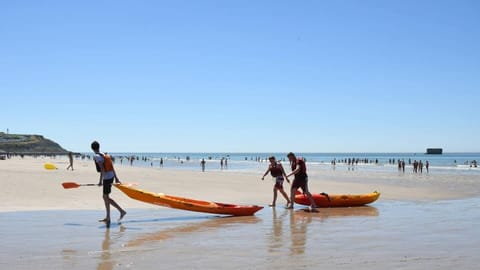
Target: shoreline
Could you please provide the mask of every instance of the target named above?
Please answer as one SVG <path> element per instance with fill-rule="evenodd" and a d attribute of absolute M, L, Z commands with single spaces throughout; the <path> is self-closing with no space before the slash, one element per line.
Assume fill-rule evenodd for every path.
<path fill-rule="evenodd" d="M 16 158 L 0 161 L 0 178 L 6 187 L 2 193 L 3 199 L 0 203 L 0 212 L 17 211 L 63 209 L 103 209 L 100 187 L 84 187 L 68 190 L 61 188 L 61 182 L 98 183 L 99 174 L 95 170 L 93 162 L 88 160 L 74 160 L 74 171 L 65 171 L 68 164 L 67 159 L 37 158 Z M 268 176 L 264 182 L 259 179 L 268 165 L 264 162 L 257 171 L 239 171 L 223 170 L 201 172 L 199 167 L 198 171 L 116 165 L 116 170 L 121 181 L 125 183 L 137 183 L 140 189 L 157 193 L 162 193 L 195 199 L 227 203 L 267 205 L 271 203 L 273 182 Z M 433 173 L 421 175 L 364 171 L 360 170 L 350 171 L 324 170 L 315 166 L 309 166 L 309 186 L 312 193 L 326 192 L 332 194 L 360 194 L 378 191 L 382 194 L 379 200 L 418 201 L 417 202 L 458 199 L 476 197 L 480 194 L 480 182 L 475 175 L 449 174 L 439 174 Z M 119 204 L 128 208 L 147 208 L 156 206 L 133 201 L 114 189 L 112 196 Z M 59 170 L 48 171 L 43 168 L 43 164 L 48 162 L 55 163 Z M 280 196 L 276 202 L 281 205 L 284 199 Z M 287 190 L 290 186 L 285 182 L 284 186 Z"/>

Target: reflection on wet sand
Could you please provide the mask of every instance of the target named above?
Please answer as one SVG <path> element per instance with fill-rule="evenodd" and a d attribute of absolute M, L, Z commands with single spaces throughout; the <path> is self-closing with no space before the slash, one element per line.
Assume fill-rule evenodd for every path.
<path fill-rule="evenodd" d="M 146 251 L 156 255 L 159 251 L 163 253 L 165 245 L 161 244 L 170 239 L 175 239 L 170 243 L 174 248 L 191 238 L 197 241 L 207 239 L 213 243 L 222 243 L 224 232 L 228 232 L 230 239 L 235 238 L 238 244 L 248 246 L 255 239 L 247 236 L 264 238 L 267 249 L 265 250 L 269 256 L 265 259 L 275 264 L 277 259 L 286 256 L 291 256 L 297 260 L 302 261 L 306 255 L 310 253 L 309 248 L 318 247 L 317 243 L 309 242 L 319 238 L 308 235 L 318 231 L 328 219 L 339 218 L 369 216 L 378 216 L 378 210 L 373 207 L 358 207 L 354 208 L 332 208 L 320 209 L 320 213 L 308 213 L 300 209 L 295 211 L 279 208 L 272 208 L 272 219 L 268 218 L 271 214 L 267 212 L 262 216 L 236 217 L 222 217 L 186 216 L 157 219 L 134 219 L 126 222 L 122 225 L 109 228 L 101 231 L 102 237 L 89 253 L 89 257 L 94 258 L 95 266 L 90 267 L 99 270 L 110 270 L 115 269 L 120 265 L 141 264 L 145 262 L 137 261 L 136 255 Z M 66 258 L 64 266 L 81 263 L 77 258 L 81 258 L 81 250 L 71 249 L 65 249 L 62 255 Z M 216 249 L 225 256 L 230 256 L 229 249 Z M 210 238 L 212 235 L 219 235 L 218 241 Z M 191 255 L 190 259 L 194 261 L 195 257 Z M 261 227 L 257 227 L 258 223 L 262 223 Z M 219 248 L 214 245 L 212 247 Z M 122 256 L 118 256 L 121 252 Z"/>
<path fill-rule="evenodd" d="M 98 265 L 97 270 L 112 270 L 113 268 L 114 263 L 111 259 L 110 242 L 110 229 L 106 228 L 105 233 L 104 239 L 102 243 L 102 251 Z"/>
<path fill-rule="evenodd" d="M 307 233 L 308 225 L 312 220 L 312 215 L 298 215 L 297 212 L 290 210 L 290 226 L 291 240 L 290 255 L 300 255 L 305 253 L 305 249 L 307 238 Z"/>
<path fill-rule="evenodd" d="M 306 212 L 301 209 L 294 212 L 298 215 L 306 215 L 317 218 L 319 217 L 322 218 L 347 217 L 358 216 L 378 216 L 379 214 L 378 209 L 374 207 L 370 206 L 359 206 L 361 207 L 329 208 L 321 208 L 318 213 L 314 213 Z"/>
<path fill-rule="evenodd" d="M 289 212 L 288 210 L 284 209 L 280 215 L 277 214 L 277 210 L 274 208 L 272 208 L 273 216 L 272 225 L 273 223 L 272 233 L 267 234 L 267 238 L 271 240 L 269 247 L 269 252 L 273 253 L 279 249 L 283 246 L 282 238 L 283 234 L 283 222 L 286 216 Z"/>
<path fill-rule="evenodd" d="M 254 216 L 246 216 L 244 217 L 219 217 L 207 220 L 207 221 L 190 224 L 183 226 L 164 229 L 153 233 L 147 233 L 136 238 L 136 239 L 129 241 L 126 245 L 126 247 L 135 247 L 140 246 L 157 241 L 161 241 L 179 236 L 196 232 L 207 232 L 230 225 L 237 224 L 242 225 L 259 223 L 260 219 Z"/>
<path fill-rule="evenodd" d="M 322 221 L 331 218 L 335 218 L 359 216 L 370 216 L 374 217 L 379 215 L 378 211 L 375 207 L 367 206 L 362 207 L 340 208 L 323 208 L 317 213 L 306 212 L 302 209 L 294 211 L 288 210 L 282 210 L 280 215 L 275 208 L 272 209 L 273 217 L 272 223 L 273 227 L 271 233 L 267 235 L 269 242 L 269 253 L 276 253 L 282 250 L 283 247 L 290 249 L 290 255 L 301 255 L 305 253 L 305 249 L 308 236 L 308 228 L 313 219 L 319 219 Z M 290 235 L 283 234 L 284 225 L 287 215 L 289 218 L 289 225 Z M 290 237 L 290 243 L 285 243 L 283 239 L 287 239 Z"/>
<path fill-rule="evenodd" d="M 99 258 L 99 262 L 97 268 L 97 270 L 111 270 L 114 268 L 115 262 L 112 258 L 112 254 L 111 245 L 112 244 L 111 237 L 111 232 L 109 228 L 108 227 L 105 231 L 104 235 L 104 239 L 102 243 L 102 248 L 101 255 Z M 120 227 L 120 233 L 122 233 L 125 231 L 125 227 L 121 226 Z"/>
<path fill-rule="evenodd" d="M 475 269 L 478 264 L 478 248 L 480 244 L 480 226 L 479 197 L 471 199 L 420 203 L 414 202 L 385 201 L 372 207 L 353 208 L 319 209 L 320 213 L 306 213 L 299 208 L 294 211 L 284 209 L 279 207 L 275 210 L 268 208 L 258 213 L 257 218 L 218 218 L 170 210 L 131 210 L 127 221 L 123 221 L 124 233 L 116 223 L 107 231 L 94 220 L 101 211 L 61 211 L 0 213 L 0 231 L 3 249 L 0 253 L 0 269 L 40 269 L 162 269 L 166 268 L 189 269 L 400 269 Z"/>

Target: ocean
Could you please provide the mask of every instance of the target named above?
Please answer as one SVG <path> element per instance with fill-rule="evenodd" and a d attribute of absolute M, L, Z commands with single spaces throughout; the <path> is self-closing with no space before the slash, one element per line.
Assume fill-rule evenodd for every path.
<path fill-rule="evenodd" d="M 413 161 L 421 161 L 425 165 L 427 160 L 430 165 L 429 171 L 436 173 L 475 174 L 480 174 L 480 169 L 476 167 L 474 162 L 480 161 L 480 153 L 445 153 L 441 155 L 429 155 L 422 153 L 296 153 L 297 156 L 305 158 L 308 166 L 312 166 L 318 169 L 329 170 L 327 169 L 344 170 L 376 171 L 383 172 L 397 170 L 397 165 L 399 160 L 405 161 L 406 165 L 406 170 L 411 170 Z M 210 153 L 109 153 L 115 157 L 116 165 L 120 165 L 185 170 L 201 170 L 200 162 L 204 158 L 206 162 L 205 169 L 210 171 L 221 170 L 241 171 L 250 172 L 262 172 L 266 169 L 268 162 L 268 157 L 273 156 L 287 165 L 288 161 L 286 157 L 286 153 L 257 153 L 253 152 L 245 153 Z M 126 158 L 135 157 L 132 163 Z M 222 169 L 221 162 L 224 158 L 224 165 Z M 349 159 L 354 162 L 348 164 Z M 331 163 L 335 160 L 335 166 Z M 163 165 L 159 164 L 162 159 Z"/>

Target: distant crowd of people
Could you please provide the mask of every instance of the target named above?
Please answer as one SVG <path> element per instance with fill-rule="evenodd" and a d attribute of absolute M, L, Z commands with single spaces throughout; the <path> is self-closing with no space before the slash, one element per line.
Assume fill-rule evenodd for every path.
<path fill-rule="evenodd" d="M 367 159 L 369 158 L 348 158 L 337 160 L 336 158 L 331 161 L 331 164 L 335 166 L 336 165 L 339 163 L 341 164 L 345 164 L 349 166 L 352 166 L 360 164 L 377 164 L 379 163 L 378 159 L 372 160 Z"/>
<path fill-rule="evenodd" d="M 423 168 L 425 167 L 427 173 L 429 172 L 429 168 L 430 164 L 428 160 L 425 161 L 425 165 L 420 159 L 419 161 L 415 160 L 413 162 L 413 173 L 423 173 Z M 398 171 L 400 171 L 405 172 L 405 168 L 406 164 L 404 160 L 398 160 Z M 411 163 L 410 159 L 409 162 L 409 163 Z"/>
<path fill-rule="evenodd" d="M 359 164 L 379 164 L 379 159 L 357 158 L 348 158 L 337 160 L 336 158 L 330 161 L 333 166 L 335 166 L 338 164 L 343 164 L 347 165 L 350 171 L 352 166 L 356 166 Z M 408 159 L 408 165 L 412 165 L 413 171 L 415 173 L 423 173 L 423 169 L 425 168 L 427 173 L 429 172 L 430 163 L 427 159 L 424 164 L 420 159 L 419 161 L 415 160 L 412 163 L 412 159 Z M 405 172 L 406 163 L 405 160 L 395 159 L 393 158 L 388 160 L 388 164 L 392 165 L 397 164 L 398 168 L 398 171 Z"/>
<path fill-rule="evenodd" d="M 267 162 L 270 160 L 267 158 L 256 156 L 254 157 L 250 157 L 250 161 L 263 162 Z M 284 158 L 279 159 L 278 161 L 284 162 L 287 160 Z M 244 157 L 245 161 L 248 161 L 249 159 L 248 157 Z"/>
<path fill-rule="evenodd" d="M 413 173 L 423 173 L 424 169 L 428 173 L 430 168 L 430 164 L 428 160 L 422 161 L 423 160 L 401 159 L 390 158 L 388 160 L 388 164 L 397 166 L 398 171 L 405 172 L 406 168 L 406 165 L 411 166 Z M 121 165 L 125 160 L 130 166 L 134 166 L 134 162 L 139 161 L 144 164 L 146 163 L 153 167 L 157 164 L 161 168 L 163 167 L 166 160 L 166 158 L 154 158 L 150 156 L 124 155 L 111 156 L 113 162 L 119 161 Z M 354 167 L 360 164 L 381 164 L 378 158 L 373 159 L 352 157 L 352 158 L 333 159 L 330 163 L 335 167 L 337 164 L 347 165 L 349 170 L 357 169 Z M 203 172 L 205 171 L 207 160 L 219 162 L 219 170 L 227 169 L 230 158 L 228 154 L 226 157 L 215 157 L 209 156 L 200 160 L 200 166 Z M 0 152 L 0 159 L 9 159 L 13 157 L 17 157 L 24 158 L 24 156 L 30 156 L 35 158 L 44 157 L 56 158 L 57 154 L 29 154 Z M 73 170 L 73 162 L 74 158 L 83 160 L 86 159 L 91 160 L 94 156 L 87 154 L 83 154 L 68 152 L 67 156 L 69 160 L 69 165 L 66 170 Z M 461 161 L 461 165 L 457 165 L 457 160 L 453 160 L 454 166 L 469 166 L 471 168 L 478 168 L 478 164 L 477 160 L 473 160 Z M 243 158 L 245 161 L 268 162 L 268 158 L 257 156 L 247 156 Z M 173 160 L 178 160 L 178 163 L 183 164 L 185 160 L 188 162 L 192 159 L 188 155 L 184 157 L 174 156 Z M 286 158 L 279 158 L 279 162 L 285 162 Z M 167 158 L 171 160 L 172 158 Z"/>
<path fill-rule="evenodd" d="M 222 157 L 220 161 L 220 169 L 223 170 L 223 169 L 227 169 L 228 165 L 228 158 Z M 206 162 L 204 158 L 200 161 L 200 165 L 203 173 L 204 171 L 205 173 L 206 163 Z M 209 159 L 211 159 L 210 157 Z"/>

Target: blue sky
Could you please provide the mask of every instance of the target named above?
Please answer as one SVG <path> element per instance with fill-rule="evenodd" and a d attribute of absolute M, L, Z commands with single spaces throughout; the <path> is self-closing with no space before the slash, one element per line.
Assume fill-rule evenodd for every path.
<path fill-rule="evenodd" d="M 69 150 L 88 151 L 91 140 L 99 140 L 104 151 L 161 152 L 263 152 L 423 152 L 426 147 L 443 147 L 447 152 L 479 151 L 480 53 L 480 1 L 195 1 L 0 1 L 0 88 L 1 98 L 0 131 L 41 134 L 56 141 Z"/>

